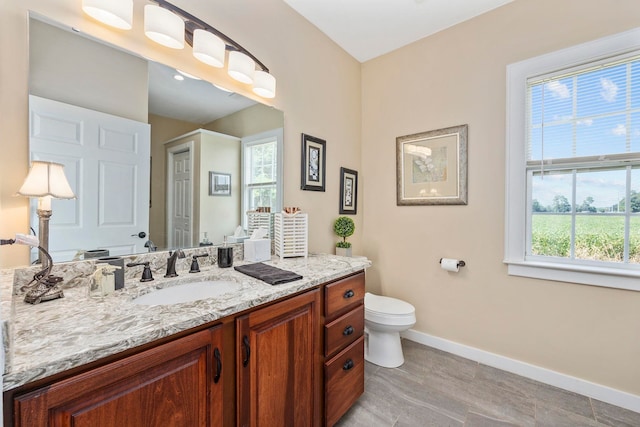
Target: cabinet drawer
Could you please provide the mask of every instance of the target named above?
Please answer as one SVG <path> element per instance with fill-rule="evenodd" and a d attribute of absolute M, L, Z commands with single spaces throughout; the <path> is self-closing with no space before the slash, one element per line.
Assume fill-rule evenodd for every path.
<path fill-rule="evenodd" d="M 329 361 L 325 363 L 325 406 L 326 422 L 327 426 L 333 426 L 340 418 L 364 392 L 364 336 L 361 336 L 352 344 Z"/>
<path fill-rule="evenodd" d="M 361 336 L 364 331 L 364 305 L 361 305 L 356 308 L 331 322 L 325 326 L 325 356 L 329 356 L 352 342 Z"/>
<path fill-rule="evenodd" d="M 365 286 L 365 277 L 364 273 L 360 273 L 331 284 L 325 286 L 325 317 L 331 317 L 350 308 L 352 308 L 359 304 L 364 300 Z"/>

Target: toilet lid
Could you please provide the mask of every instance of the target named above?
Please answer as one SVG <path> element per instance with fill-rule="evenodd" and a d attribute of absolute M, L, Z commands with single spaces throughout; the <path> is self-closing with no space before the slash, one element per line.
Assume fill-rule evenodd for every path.
<path fill-rule="evenodd" d="M 409 315 L 415 312 L 414 306 L 404 301 L 398 299 L 366 293 L 365 296 L 365 311 L 394 315 Z"/>

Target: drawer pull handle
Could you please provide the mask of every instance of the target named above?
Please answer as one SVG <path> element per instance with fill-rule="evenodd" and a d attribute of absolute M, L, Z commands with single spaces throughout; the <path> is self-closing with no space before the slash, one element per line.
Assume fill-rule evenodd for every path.
<path fill-rule="evenodd" d="M 214 357 L 216 361 L 216 373 L 214 377 L 214 383 L 218 383 L 220 379 L 222 370 L 222 366 L 221 355 L 219 349 L 216 347 L 214 351 Z"/>
<path fill-rule="evenodd" d="M 343 334 L 344 336 L 348 336 L 354 333 L 354 328 L 350 325 L 343 330 Z"/>
<path fill-rule="evenodd" d="M 344 364 L 343 366 L 343 370 L 347 371 L 353 368 L 354 367 L 354 363 L 352 359 L 348 359 Z"/>
<path fill-rule="evenodd" d="M 243 343 L 245 350 L 245 357 L 242 363 L 244 368 L 248 365 L 250 356 L 250 345 L 248 337 L 246 335 L 244 336 L 243 337 Z"/>
<path fill-rule="evenodd" d="M 349 289 L 351 290 L 346 291 L 343 296 L 346 299 L 352 298 L 355 294 L 353 290 Z"/>

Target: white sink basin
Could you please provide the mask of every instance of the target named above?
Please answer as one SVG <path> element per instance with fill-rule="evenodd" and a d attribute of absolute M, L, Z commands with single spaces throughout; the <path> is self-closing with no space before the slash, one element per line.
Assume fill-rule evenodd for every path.
<path fill-rule="evenodd" d="M 193 301 L 211 298 L 239 289 L 240 285 L 234 281 L 212 280 L 208 281 L 193 282 L 169 287 L 153 291 L 133 299 L 133 303 L 141 305 L 168 305 Z"/>

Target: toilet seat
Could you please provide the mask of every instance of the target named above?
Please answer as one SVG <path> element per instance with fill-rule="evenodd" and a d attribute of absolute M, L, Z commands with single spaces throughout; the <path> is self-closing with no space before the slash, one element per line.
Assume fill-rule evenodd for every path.
<path fill-rule="evenodd" d="M 411 325 L 415 324 L 415 308 L 410 304 L 404 301 L 400 300 L 394 298 L 365 293 L 365 319 L 371 322 L 386 325 Z"/>

